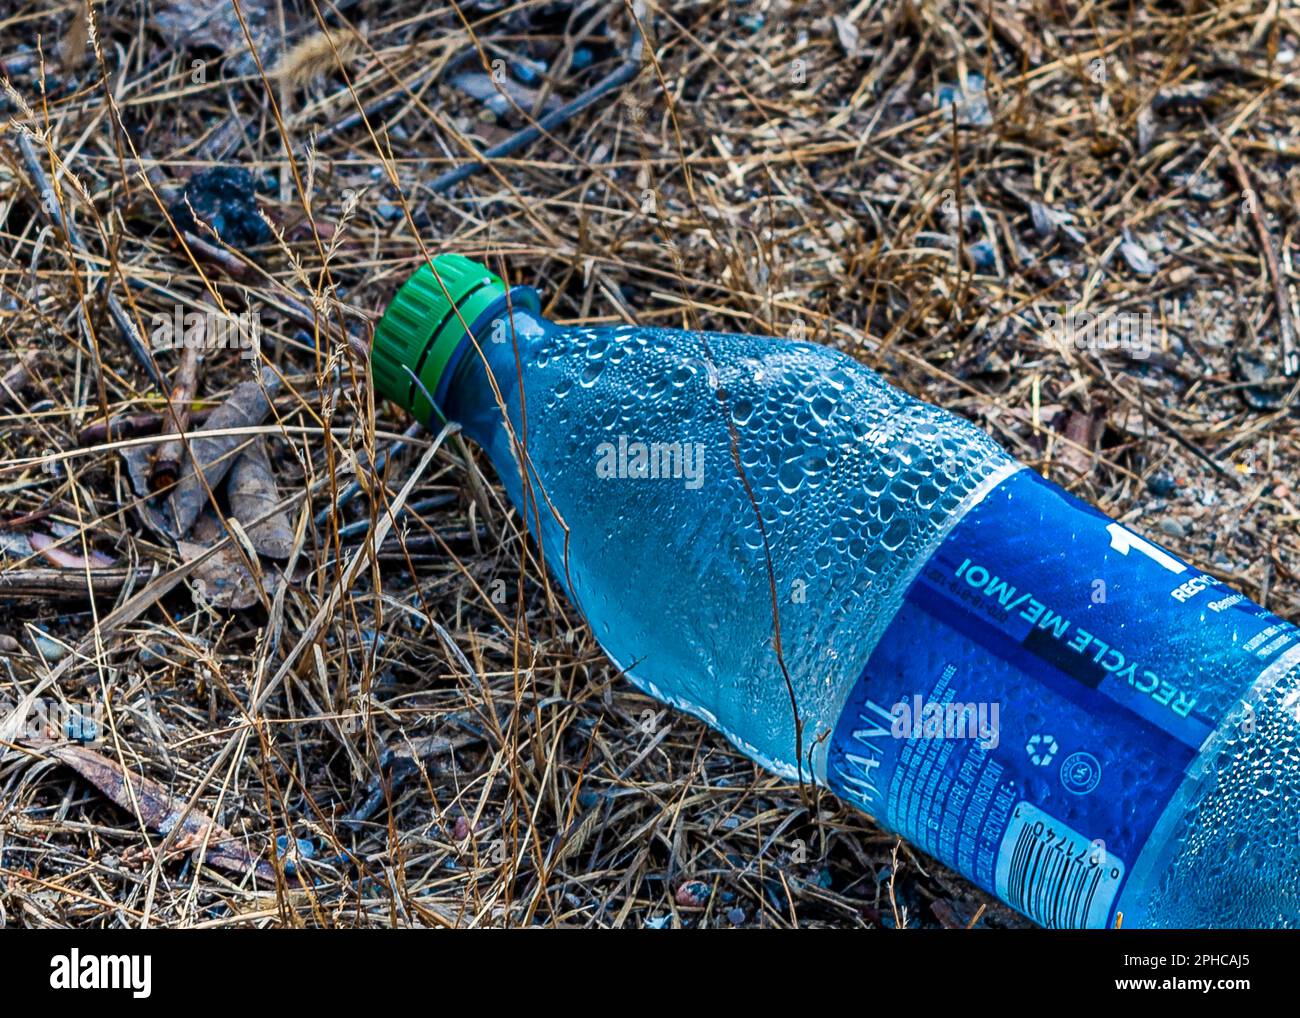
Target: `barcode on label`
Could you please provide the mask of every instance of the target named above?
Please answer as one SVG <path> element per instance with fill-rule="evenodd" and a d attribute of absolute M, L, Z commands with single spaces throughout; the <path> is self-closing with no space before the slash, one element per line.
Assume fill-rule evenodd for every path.
<path fill-rule="evenodd" d="M 999 851 L 995 889 L 1004 900 L 1030 918 L 1047 928 L 1097 928 L 1106 926 L 1124 875 L 1124 862 L 1107 851 L 1101 842 L 1091 840 L 1027 801 L 1017 804 Z"/>

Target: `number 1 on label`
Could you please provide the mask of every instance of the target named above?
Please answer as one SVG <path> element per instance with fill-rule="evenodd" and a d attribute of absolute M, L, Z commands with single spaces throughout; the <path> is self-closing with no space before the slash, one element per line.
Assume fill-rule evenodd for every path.
<path fill-rule="evenodd" d="M 1126 557 L 1131 549 L 1139 552 L 1175 574 L 1181 574 L 1187 567 L 1162 549 L 1142 538 L 1118 523 L 1112 522 L 1105 528 L 1110 536 L 1110 547 Z"/>

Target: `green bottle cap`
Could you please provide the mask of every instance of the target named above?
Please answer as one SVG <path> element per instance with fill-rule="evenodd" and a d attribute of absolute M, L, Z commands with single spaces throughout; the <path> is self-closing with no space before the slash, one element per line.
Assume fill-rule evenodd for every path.
<path fill-rule="evenodd" d="M 426 424 L 443 417 L 440 409 L 432 404 L 430 397 L 435 395 L 455 351 L 467 330 L 485 310 L 507 293 L 502 280 L 480 264 L 457 254 L 444 254 L 424 264 L 401 286 L 375 330 L 370 359 L 372 378 L 378 394 L 400 405 Z"/>

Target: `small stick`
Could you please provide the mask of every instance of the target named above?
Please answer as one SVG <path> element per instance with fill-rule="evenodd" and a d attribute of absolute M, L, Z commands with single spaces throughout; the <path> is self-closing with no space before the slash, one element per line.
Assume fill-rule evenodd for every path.
<path fill-rule="evenodd" d="M 184 343 L 182 359 L 178 369 L 176 383 L 172 390 L 168 409 L 164 414 L 161 432 L 162 436 L 175 436 L 185 432 L 189 423 L 191 408 L 197 392 L 197 380 L 199 360 L 199 343 Z M 156 493 L 175 484 L 180 474 L 182 460 L 185 454 L 184 443 L 178 438 L 169 438 L 158 449 L 149 477 L 150 490 Z"/>
<path fill-rule="evenodd" d="M 48 508 L 43 508 L 6 520 L 0 521 L 0 532 L 18 528 L 43 519 L 49 516 L 52 510 Z"/>
<path fill-rule="evenodd" d="M 418 502 L 412 503 L 405 507 L 394 518 L 399 521 L 408 514 L 418 516 L 424 512 L 443 507 L 457 501 L 457 496 L 449 494 L 441 494 Z M 338 536 L 341 540 L 369 531 L 372 521 L 367 517 L 338 528 Z"/>
<path fill-rule="evenodd" d="M 139 585 L 148 582 L 155 570 L 152 566 L 99 568 L 86 570 L 50 567 L 38 567 L 11 569 L 0 572 L 0 593 L 6 598 L 34 598 L 56 600 L 76 600 L 115 596 L 129 583 Z"/>
<path fill-rule="evenodd" d="M 229 276 L 238 281 L 247 281 L 251 274 L 250 267 L 245 263 L 225 250 L 188 231 L 184 231 L 184 242 L 197 255 L 222 268 Z"/>
<path fill-rule="evenodd" d="M 82 448 L 160 433 L 166 415 L 156 412 L 141 412 L 96 421 L 81 429 L 77 436 L 77 446 Z M 202 423 L 211 412 L 211 407 L 190 412 L 190 424 Z"/>

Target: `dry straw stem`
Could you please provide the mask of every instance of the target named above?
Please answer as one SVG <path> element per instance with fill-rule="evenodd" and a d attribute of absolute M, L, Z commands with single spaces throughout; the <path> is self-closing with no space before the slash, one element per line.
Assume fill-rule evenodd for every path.
<path fill-rule="evenodd" d="M 342 63 L 346 65 L 362 48 L 360 41 L 352 30 L 335 29 L 308 34 L 284 53 L 275 66 L 274 76 L 296 87 L 304 87 L 331 73 Z"/>
<path fill-rule="evenodd" d="M 977 421 L 1025 462 L 1287 617 L 1298 614 L 1295 379 L 1283 373 L 1295 273 L 1300 25 L 1286 5 L 1027 2 L 645 4 L 642 67 L 620 90 L 441 194 L 429 184 L 543 118 L 541 106 L 492 114 L 448 83 L 447 67 L 528 75 L 537 103 L 568 102 L 616 68 L 633 40 L 629 3 L 432 5 L 414 0 L 244 0 L 185 32 L 161 28 L 209 6 L 190 0 L 51 5 L 19 0 L 0 15 L 6 130 L 0 142 L 0 377 L 14 380 L 0 400 L 0 923 L 27 926 L 1012 926 L 1014 915 L 827 795 L 810 796 L 757 770 L 711 731 L 642 697 L 614 671 L 551 579 L 486 463 L 469 444 L 405 432 L 410 421 L 370 393 L 364 355 L 373 323 L 398 285 L 430 254 L 459 251 L 540 288 L 548 317 L 570 323 L 640 322 L 808 338 L 843 349 L 907 390 Z M 206 607 L 190 588 L 203 563 L 145 524 L 121 451 L 160 448 L 176 384 L 189 381 L 181 351 L 148 348 L 151 322 L 177 307 L 260 312 L 263 359 L 204 353 L 183 441 L 261 367 L 282 380 L 269 417 L 237 438 L 264 443 L 292 535 L 287 559 L 258 558 L 245 518 L 204 556 L 234 548 L 276 583 L 265 601 L 239 613 Z M 107 704 L 97 754 L 232 834 L 259 864 L 239 872 L 194 862 L 132 810 L 27 743 L 14 703 Z M 248 251 L 176 229 L 171 207 L 192 176 L 220 164 L 253 172 L 273 240 Z M 1145 315 L 1146 357 L 1057 341 L 1048 314 Z M 9 550 L 34 533 L 112 558 L 112 567 L 68 569 Z M 267 879 L 278 841 L 309 846 L 292 879 Z"/>

